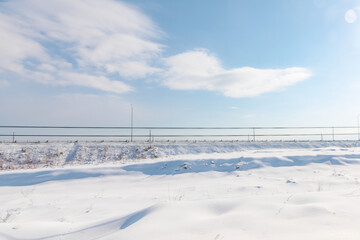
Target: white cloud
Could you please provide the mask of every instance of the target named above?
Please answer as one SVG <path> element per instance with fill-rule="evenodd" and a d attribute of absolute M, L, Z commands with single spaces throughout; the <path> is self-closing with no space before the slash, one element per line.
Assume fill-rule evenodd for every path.
<path fill-rule="evenodd" d="M 165 59 L 161 56 L 164 46 L 158 42 L 164 34 L 151 20 L 136 7 L 116 0 L 51 0 L 47 1 L 39 0 L 13 0 L 0 3 L 0 72 L 7 72 L 15 73 L 26 79 L 30 79 L 44 84 L 59 85 L 73 85 L 93 88 L 109 92 L 119 93 L 132 92 L 133 88 L 119 79 L 123 80 L 145 78 L 154 74 L 159 74 L 162 84 L 172 89 L 217 91 L 228 97 L 252 97 L 267 92 L 278 90 L 303 80 L 311 76 L 310 70 L 302 68 L 268 69 L 258 69 L 247 67 L 228 69 L 224 69 L 218 59 L 205 50 L 198 50 L 182 53 Z"/>
<path fill-rule="evenodd" d="M 135 90 L 130 86 L 120 81 L 111 80 L 104 76 L 99 76 L 80 73 L 63 71 L 51 72 L 51 73 L 35 71 L 26 70 L 26 74 L 28 75 L 28 78 L 34 81 L 45 84 L 57 86 L 77 86 L 88 87 L 108 92 L 119 93 L 124 93 L 129 92 Z"/>
<path fill-rule="evenodd" d="M 296 67 L 281 69 L 259 69 L 248 67 L 236 68 L 227 70 L 222 67 L 219 60 L 215 56 L 211 55 L 208 51 L 201 49 L 179 54 L 165 59 L 165 64 L 169 67 L 164 76 L 163 84 L 171 89 L 188 90 L 205 90 L 221 92 L 223 95 L 236 98 L 241 97 L 253 97 L 264 93 L 282 89 L 287 86 L 293 85 L 310 77 L 311 73 L 308 69 Z"/>
<path fill-rule="evenodd" d="M 37 67 L 40 71 L 49 72 L 55 72 L 56 70 L 56 69 L 53 65 L 49 64 L 41 63 L 43 64 L 38 65 Z"/>
<path fill-rule="evenodd" d="M 128 92 L 134 90 L 130 86 L 122 82 L 118 81 L 112 81 L 105 77 L 101 76 L 96 76 L 84 74 L 75 73 L 71 72 L 63 72 L 59 75 L 62 80 L 61 79 L 60 84 L 65 85 L 69 85 L 86 86 L 105 91 L 109 92 L 120 93 Z"/>
<path fill-rule="evenodd" d="M 131 87 L 115 79 L 119 77 L 124 78 L 139 78 L 161 71 L 152 65 L 152 59 L 161 53 L 163 46 L 155 41 L 162 33 L 151 20 L 138 9 L 128 4 L 113 0 L 80 0 L 76 1 L 70 0 L 53 0 L 49 1 L 35 0 L 15 0 L 7 2 L 0 2 L 0 72 L 9 71 L 35 79 L 39 82 L 64 85 L 64 81 L 69 85 L 80 85 L 116 93 L 130 91 Z M 58 76 L 67 76 L 65 80 Z M 91 74 L 95 77 L 86 76 Z M 78 77 L 68 77 L 70 75 Z"/>
<path fill-rule="evenodd" d="M 24 69 L 23 60 L 30 58 L 41 60 L 47 60 L 48 57 L 43 47 L 39 43 L 34 40 L 27 37 L 20 33 L 22 30 L 21 26 L 18 26 L 11 22 L 15 20 L 10 17 L 0 13 L 0 65 L 0 70 L 4 71 L 5 70 L 11 71 L 17 73 L 24 73 Z"/>

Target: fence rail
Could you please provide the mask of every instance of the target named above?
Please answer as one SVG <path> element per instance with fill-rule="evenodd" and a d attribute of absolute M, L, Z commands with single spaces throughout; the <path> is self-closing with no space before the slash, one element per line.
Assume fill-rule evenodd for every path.
<path fill-rule="evenodd" d="M 186 129 L 190 130 L 199 129 L 333 129 L 331 128 L 340 129 L 356 129 L 359 127 L 357 126 L 302 126 L 285 126 L 263 127 L 161 127 L 143 126 L 139 127 L 119 126 L 30 126 L 10 125 L 5 126 L 0 126 L 0 128 L 12 128 L 17 129 L 15 128 L 38 129 Z"/>
<path fill-rule="evenodd" d="M 177 127 L 139 126 L 135 127 L 125 126 L 49 126 L 3 125 L 0 128 L 0 141 L 6 142 L 7 141 L 38 141 L 46 138 L 66 140 L 67 139 L 71 140 L 79 138 L 93 140 L 98 138 L 132 141 L 132 139 L 151 141 L 163 139 L 180 139 L 184 140 L 193 139 L 234 140 L 246 141 L 279 140 L 285 141 L 288 140 L 347 140 L 360 140 L 360 132 L 359 126 L 296 126 L 248 127 Z"/>

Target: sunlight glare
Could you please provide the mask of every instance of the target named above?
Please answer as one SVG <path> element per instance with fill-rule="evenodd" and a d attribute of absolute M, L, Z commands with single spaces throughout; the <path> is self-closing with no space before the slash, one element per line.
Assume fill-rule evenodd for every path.
<path fill-rule="evenodd" d="M 357 15 L 354 10 L 351 9 L 346 12 L 344 18 L 345 16 L 345 21 L 348 23 L 354 23 L 356 21 L 357 17 Z"/>

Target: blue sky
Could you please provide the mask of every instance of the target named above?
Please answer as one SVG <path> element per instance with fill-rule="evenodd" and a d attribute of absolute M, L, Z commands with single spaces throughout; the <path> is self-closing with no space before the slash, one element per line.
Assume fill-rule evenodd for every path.
<path fill-rule="evenodd" d="M 67 0 L 13 0 L 0 2 L 0 125 L 27 124 L 72 125 L 129 125 L 130 104 L 134 105 L 135 125 L 162 126 L 310 126 L 355 125 L 360 103 L 360 26 L 357 17 L 360 13 L 360 1 L 351 0 L 253 1 L 207 1 L 203 0 L 191 1 L 142 0 L 124 1 L 106 0 L 102 1 L 88 0 L 75 1 Z"/>

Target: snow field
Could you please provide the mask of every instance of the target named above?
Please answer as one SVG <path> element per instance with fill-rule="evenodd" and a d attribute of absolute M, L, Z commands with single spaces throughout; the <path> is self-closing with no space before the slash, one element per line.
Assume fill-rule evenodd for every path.
<path fill-rule="evenodd" d="M 339 142 L 332 145 L 328 143 L 276 143 L 260 143 L 244 145 L 237 143 L 210 143 L 156 146 L 157 157 L 138 158 L 129 151 L 127 161 L 96 161 L 95 154 L 83 159 L 94 159 L 90 161 L 76 162 L 80 156 L 86 156 L 80 148 L 89 149 L 86 154 L 98 152 L 94 146 L 104 147 L 106 144 L 81 145 L 71 160 L 59 160 L 61 168 L 55 166 L 24 170 L 22 164 L 14 164 L 19 170 L 5 170 L 0 173 L 0 239 L 168 239 L 314 239 L 359 239 L 360 235 L 359 221 L 360 217 L 360 151 L 355 143 Z M 8 145 L 0 145 L 0 149 L 6 156 L 20 154 L 22 146 L 12 146 L 11 152 Z M 35 157 L 47 151 L 45 147 L 26 145 Z M 53 149 L 70 152 L 74 144 L 57 146 L 51 145 Z M 108 152 L 117 151 L 120 144 L 108 144 Z M 130 145 L 135 150 L 148 148 L 144 145 Z"/>

